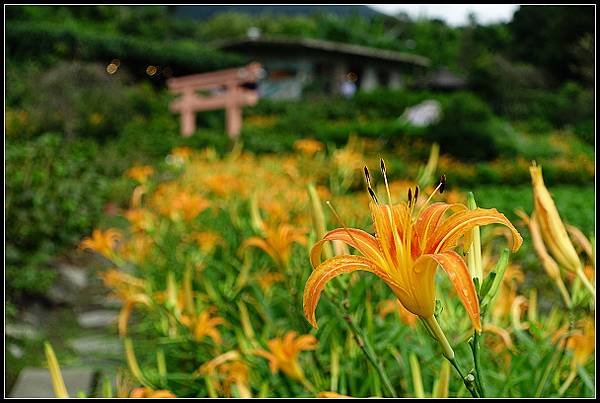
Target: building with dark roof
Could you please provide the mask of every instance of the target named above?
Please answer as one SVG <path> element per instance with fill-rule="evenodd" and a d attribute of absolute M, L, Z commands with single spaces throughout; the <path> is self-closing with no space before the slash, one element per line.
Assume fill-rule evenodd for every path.
<path fill-rule="evenodd" d="M 247 38 L 224 41 L 216 44 L 217 48 L 241 54 L 261 63 L 266 71 L 266 75 L 259 88 L 262 97 L 278 99 L 296 99 L 311 92 L 335 94 L 342 94 L 342 88 L 350 82 L 360 91 L 370 91 L 378 87 L 397 89 L 403 88 L 409 79 L 423 75 L 430 62 L 427 58 L 413 54 L 344 43 L 309 38 L 261 37 L 259 32 L 251 32 Z"/>

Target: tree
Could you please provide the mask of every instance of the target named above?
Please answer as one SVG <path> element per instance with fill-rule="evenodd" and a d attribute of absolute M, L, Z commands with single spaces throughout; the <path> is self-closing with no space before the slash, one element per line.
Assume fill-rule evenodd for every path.
<path fill-rule="evenodd" d="M 586 46 L 586 42 L 581 39 L 585 37 L 594 38 L 595 11 L 593 6 L 521 6 L 515 13 L 509 26 L 512 36 L 512 55 L 518 59 L 541 67 L 554 77 L 557 84 L 569 79 L 585 81 L 587 71 L 593 70 L 594 46 Z"/>

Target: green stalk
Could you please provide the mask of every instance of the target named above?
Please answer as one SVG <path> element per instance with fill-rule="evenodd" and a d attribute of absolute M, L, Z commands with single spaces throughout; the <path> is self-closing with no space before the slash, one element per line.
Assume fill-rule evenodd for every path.
<path fill-rule="evenodd" d="M 49 342 L 44 342 L 44 349 L 49 371 L 50 372 L 53 389 L 56 398 L 67 398 L 69 397 L 56 356 L 54 350 Z"/>
<path fill-rule="evenodd" d="M 452 360 L 455 358 L 454 352 L 443 331 L 434 316 L 427 318 L 421 318 L 423 322 L 427 328 L 436 339 L 442 348 L 443 354 L 447 359 Z"/>
<path fill-rule="evenodd" d="M 483 381 L 482 371 L 480 359 L 480 344 L 482 335 L 475 331 L 472 338 L 469 343 L 473 354 L 475 369 L 475 377 L 476 385 L 479 391 L 480 397 L 485 397 L 485 391 Z"/>
<path fill-rule="evenodd" d="M 462 380 L 465 386 L 472 396 L 476 398 L 480 397 L 474 385 L 475 381 L 475 377 L 471 374 L 465 376 L 459 366 L 457 361 L 453 358 L 454 359 L 450 359 L 446 358 L 455 369 L 458 373 Z"/>
<path fill-rule="evenodd" d="M 349 325 L 353 333 L 355 340 L 368 359 L 377 371 L 384 385 L 392 397 L 397 397 L 396 392 L 389 379 L 381 363 L 378 359 L 372 347 L 361 331 L 356 325 L 349 314 L 348 314 L 343 317 Z"/>
<path fill-rule="evenodd" d="M 444 333 L 434 316 L 427 318 L 421 318 L 425 326 L 438 341 L 443 350 L 443 355 L 452 365 L 456 369 L 467 388 L 473 397 L 480 397 L 480 395 L 475 388 L 475 377 L 471 374 L 464 376 L 455 358 L 455 354 Z"/>
<path fill-rule="evenodd" d="M 409 356 L 409 362 L 411 370 L 413 382 L 415 397 L 420 398 L 424 398 L 425 396 L 421 374 L 419 363 L 415 354 L 412 351 Z"/>
<path fill-rule="evenodd" d="M 478 278 L 481 284 L 483 281 L 483 269 L 482 265 L 481 244 L 480 231 L 479 226 L 475 226 L 472 230 L 472 243 L 468 257 L 469 269 L 471 273 L 472 277 Z M 469 192 L 467 202 L 469 209 L 472 210 L 478 209 L 472 192 Z"/>
<path fill-rule="evenodd" d="M 585 274 L 581 266 L 580 266 L 577 271 L 577 275 L 584 285 L 588 290 L 594 299 L 595 299 L 595 291 L 594 287 L 585 275 Z"/>
<path fill-rule="evenodd" d="M 346 304 L 341 303 L 344 313 L 343 317 L 348 325 L 353 335 L 356 342 L 372 365 L 375 367 L 384 385 L 392 397 L 398 397 L 396 392 L 389 379 L 381 363 L 378 359 L 372 347 L 368 341 L 364 336 L 361 330 L 354 322 L 349 312 Z M 339 304 L 334 305 L 340 310 Z"/>

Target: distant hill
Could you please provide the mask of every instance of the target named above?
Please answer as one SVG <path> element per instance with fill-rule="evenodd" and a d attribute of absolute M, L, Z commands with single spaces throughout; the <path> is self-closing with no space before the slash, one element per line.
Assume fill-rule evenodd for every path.
<path fill-rule="evenodd" d="M 323 12 L 343 16 L 357 14 L 366 17 L 371 17 L 382 14 L 367 6 L 359 5 L 287 5 L 260 5 L 256 6 L 250 5 L 218 5 L 214 6 L 192 5 L 181 5 L 177 6 L 169 6 L 169 10 L 175 17 L 185 17 L 195 19 L 207 19 L 218 13 L 229 11 L 235 11 L 250 14 L 257 14 L 268 13 L 288 15 L 303 15 Z"/>

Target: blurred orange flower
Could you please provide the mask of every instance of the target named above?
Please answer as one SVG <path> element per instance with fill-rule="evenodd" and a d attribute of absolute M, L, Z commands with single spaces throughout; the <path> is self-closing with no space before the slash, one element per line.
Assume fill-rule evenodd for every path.
<path fill-rule="evenodd" d="M 230 351 L 216 357 L 202 365 L 197 372 L 200 375 L 207 375 L 211 377 L 210 381 L 213 383 L 213 387 L 226 397 L 230 397 L 234 396 L 233 389 L 237 390 L 239 397 L 246 398 L 252 397 L 249 384 L 249 373 L 247 365 L 243 362 L 238 351 Z"/>
<path fill-rule="evenodd" d="M 176 396 L 171 392 L 167 390 L 154 390 L 150 388 L 146 387 L 139 387 L 132 390 L 129 397 L 132 398 L 176 398 Z"/>
<path fill-rule="evenodd" d="M 290 331 L 282 338 L 275 338 L 268 341 L 269 352 L 262 349 L 254 350 L 254 353 L 269 360 L 269 366 L 274 375 L 280 368 L 288 377 L 301 381 L 305 379 L 304 373 L 298 361 L 298 354 L 302 351 L 311 350 L 315 350 L 317 342 L 316 338 L 309 334 L 298 336 L 295 331 Z"/>
<path fill-rule="evenodd" d="M 188 315 L 182 315 L 180 319 L 182 324 L 189 328 L 191 330 L 194 340 L 200 341 L 207 336 L 211 337 L 216 344 L 221 344 L 222 342 L 221 335 L 216 326 L 226 323 L 224 319 L 218 316 L 213 316 L 216 310 L 214 306 L 203 311 L 198 316 Z"/>
<path fill-rule="evenodd" d="M 83 250 L 91 250 L 99 253 L 109 259 L 114 256 L 114 252 L 117 246 L 122 239 L 122 234 L 118 229 L 110 228 L 105 231 L 98 229 L 94 229 L 91 237 L 86 238 L 80 243 L 79 248 Z"/>
<path fill-rule="evenodd" d="M 284 277 L 282 273 L 277 272 L 275 273 L 266 273 L 262 274 L 257 277 L 257 281 L 259 285 L 263 291 L 264 292 L 268 291 L 273 283 L 283 281 Z"/>
<path fill-rule="evenodd" d="M 200 249 L 205 253 L 209 254 L 219 245 L 223 245 L 226 243 L 221 236 L 217 233 L 208 231 L 202 232 L 195 232 L 190 235 L 191 239 L 195 241 Z"/>
<path fill-rule="evenodd" d="M 137 181 L 142 184 L 146 183 L 148 178 L 154 174 L 154 167 L 145 165 L 147 166 L 135 166 L 129 169 L 125 172 L 125 176 L 133 179 Z"/>
<path fill-rule="evenodd" d="M 302 245 L 306 245 L 306 238 L 305 231 L 296 228 L 288 224 L 282 224 L 275 228 L 269 227 L 264 227 L 264 237 L 254 236 L 247 239 L 242 243 L 241 248 L 243 250 L 249 247 L 255 247 L 264 251 L 282 268 L 287 267 L 291 254 L 293 243 L 297 243 Z"/>
<path fill-rule="evenodd" d="M 324 144 L 314 139 L 300 139 L 294 142 L 294 148 L 299 151 L 307 155 L 313 155 L 320 151 L 324 150 Z"/>
<path fill-rule="evenodd" d="M 414 315 L 409 311 L 397 300 L 387 299 L 388 300 L 381 301 L 378 306 L 378 311 L 381 318 L 384 319 L 390 314 L 397 311 L 402 322 L 412 327 L 415 327 L 418 316 Z"/>
<path fill-rule="evenodd" d="M 120 337 L 127 335 L 127 327 L 129 318 L 135 304 L 142 304 L 150 307 L 152 302 L 146 292 L 147 281 L 122 272 L 117 269 L 108 269 L 99 276 L 103 281 L 105 286 L 111 289 L 117 297 L 121 300 L 123 304 L 118 317 L 118 329 Z"/>

